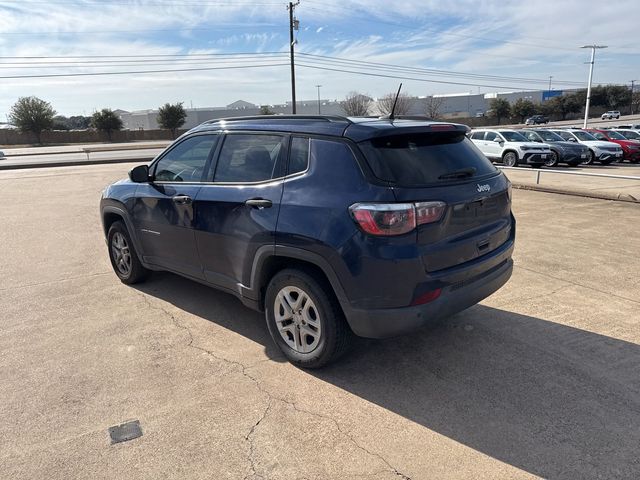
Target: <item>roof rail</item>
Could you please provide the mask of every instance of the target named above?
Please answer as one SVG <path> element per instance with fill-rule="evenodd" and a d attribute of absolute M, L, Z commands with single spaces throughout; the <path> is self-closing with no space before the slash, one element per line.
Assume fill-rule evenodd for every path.
<path fill-rule="evenodd" d="M 330 122 L 354 123 L 348 118 L 343 116 L 333 115 L 279 115 L 263 115 L 251 116 L 229 117 L 213 119 L 203 122 L 203 124 L 213 124 L 224 121 L 227 122 L 243 121 L 264 120 L 314 120 Z"/>

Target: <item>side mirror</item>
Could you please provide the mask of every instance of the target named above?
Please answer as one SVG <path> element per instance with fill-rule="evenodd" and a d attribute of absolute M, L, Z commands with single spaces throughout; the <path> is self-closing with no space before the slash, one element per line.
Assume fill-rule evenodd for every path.
<path fill-rule="evenodd" d="M 571 142 L 576 142 L 576 139 L 572 137 L 571 137 L 567 140 Z"/>
<path fill-rule="evenodd" d="M 139 165 L 130 170 L 128 175 L 131 181 L 135 183 L 144 183 L 149 182 L 149 169 L 148 165 Z"/>
<path fill-rule="evenodd" d="M 497 143 L 502 143 L 502 139 L 499 138 L 499 137 L 495 137 L 493 141 Z"/>

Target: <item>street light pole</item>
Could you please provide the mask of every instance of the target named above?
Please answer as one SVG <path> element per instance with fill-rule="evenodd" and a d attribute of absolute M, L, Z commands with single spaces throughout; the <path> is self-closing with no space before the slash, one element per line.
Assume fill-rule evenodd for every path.
<path fill-rule="evenodd" d="M 591 56 L 587 94 L 585 109 L 585 113 L 583 125 L 583 128 L 587 128 L 588 122 L 588 118 L 590 103 L 592 80 L 594 63 L 595 57 L 595 53 L 596 49 L 602 49 L 607 48 L 607 46 L 597 45 L 587 45 L 580 47 L 584 49 L 589 48 L 592 50 Z"/>
<path fill-rule="evenodd" d="M 317 89 L 318 108 L 318 113 L 320 116 L 321 112 L 321 108 L 320 91 L 320 87 L 322 87 L 322 85 L 315 85 Z"/>
<path fill-rule="evenodd" d="M 549 86 L 548 90 L 551 91 L 551 83 L 553 76 L 549 76 Z"/>
<path fill-rule="evenodd" d="M 633 103 L 634 85 L 636 81 L 637 80 L 631 80 L 631 95 L 630 110 L 630 114 L 633 115 L 633 109 L 634 101 Z"/>

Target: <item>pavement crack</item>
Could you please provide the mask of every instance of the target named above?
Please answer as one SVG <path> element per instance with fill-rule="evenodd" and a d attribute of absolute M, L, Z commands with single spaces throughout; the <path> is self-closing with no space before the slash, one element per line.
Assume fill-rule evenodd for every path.
<path fill-rule="evenodd" d="M 187 347 L 196 349 L 220 361 L 237 368 L 240 373 L 254 383 L 256 387 L 267 399 L 267 405 L 260 417 L 245 436 L 245 440 L 249 443 L 248 457 L 250 464 L 250 471 L 244 478 L 244 480 L 265 478 L 256 472 L 257 464 L 255 458 L 256 442 L 254 436 L 255 430 L 266 418 L 271 410 L 274 400 L 283 403 L 292 407 L 295 411 L 321 419 L 329 421 L 335 425 L 336 429 L 358 449 L 370 456 L 376 458 L 384 464 L 391 473 L 404 480 L 412 480 L 409 476 L 403 473 L 395 467 L 384 457 L 380 454 L 372 451 L 360 444 L 351 433 L 346 430 L 337 420 L 330 416 L 301 408 L 296 403 L 285 398 L 274 395 L 253 375 L 248 370 L 263 361 L 248 365 L 222 357 L 209 350 L 194 344 L 194 337 L 189 327 L 180 323 L 174 314 L 162 306 L 153 306 L 147 295 L 141 292 L 139 293 L 149 308 L 160 311 L 170 318 L 175 327 L 185 331 L 188 335 Z"/>
<path fill-rule="evenodd" d="M 249 446 L 248 459 L 250 463 L 250 471 L 244 478 L 244 480 L 248 480 L 251 478 L 264 478 L 256 472 L 256 466 L 257 468 L 255 457 L 255 443 L 253 435 L 256 429 L 265 418 L 266 418 L 270 411 L 272 406 L 272 398 L 270 395 L 268 398 L 267 406 L 263 412 L 262 415 L 252 427 L 245 437 L 245 441 L 249 442 Z"/>

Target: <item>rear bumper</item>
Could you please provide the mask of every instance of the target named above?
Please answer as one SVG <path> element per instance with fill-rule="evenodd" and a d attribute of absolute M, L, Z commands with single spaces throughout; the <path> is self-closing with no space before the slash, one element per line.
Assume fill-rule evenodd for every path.
<path fill-rule="evenodd" d="M 473 276 L 460 281 L 455 280 L 461 276 L 461 271 L 451 278 L 452 282 L 442 289 L 442 293 L 436 300 L 423 305 L 389 309 L 350 309 L 345 313 L 351 328 L 357 336 L 372 338 L 385 338 L 399 335 L 413 331 L 443 318 L 450 316 L 474 305 L 495 292 L 507 282 L 512 274 L 513 266 L 511 255 L 513 248 L 513 243 L 498 259 L 498 263 Z"/>

